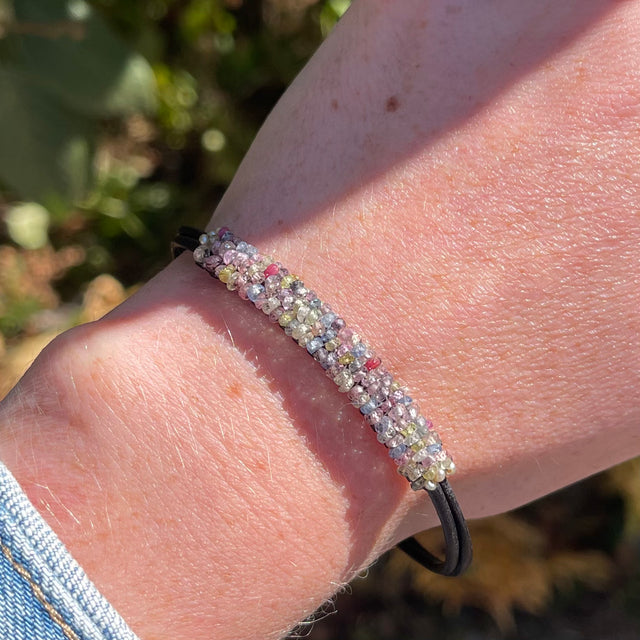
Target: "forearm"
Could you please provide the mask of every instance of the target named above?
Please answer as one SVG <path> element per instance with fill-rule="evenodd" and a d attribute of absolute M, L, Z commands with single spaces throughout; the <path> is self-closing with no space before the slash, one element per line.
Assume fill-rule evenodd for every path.
<path fill-rule="evenodd" d="M 505 510 L 640 452 L 638 437 L 638 297 L 636 268 L 640 243 L 638 158 L 638 112 L 637 61 L 625 58 L 637 29 L 637 4 L 568 4 L 521 3 L 521 15 L 469 1 L 461 14 L 447 13 L 438 3 L 371 3 L 356 5 L 269 118 L 215 217 L 290 267 L 364 334 L 433 420 L 461 470 L 452 482 L 469 517 Z M 359 417 L 310 359 L 264 317 L 195 267 L 184 256 L 107 319 L 56 341 L 2 406 L 2 457 L 91 577 L 143 638 L 166 633 L 190 638 L 275 636 L 315 607 L 358 568 L 402 536 L 435 522 L 423 496 L 413 495 Z"/>
<path fill-rule="evenodd" d="M 172 637 L 237 637 L 240 626 L 247 638 L 278 635 L 310 612 L 389 542 L 405 488 L 353 411 L 345 410 L 344 400 L 321 370 L 316 371 L 287 337 L 259 317 L 189 263 L 175 264 L 131 303 L 142 307 L 120 309 L 113 317 L 64 337 L 41 356 L 39 367 L 29 372 L 5 404 L 3 459 L 90 576 L 141 637 L 155 637 L 172 624 Z M 145 305 L 145 296 L 156 297 L 158 285 L 167 304 Z M 48 371 L 44 385 L 41 372 Z"/>
<path fill-rule="evenodd" d="M 640 174 L 636 160 L 640 155 L 639 15 L 638 3 L 581 2 L 573 3 L 463 3 L 452 13 L 444 3 L 370 3 L 358 4 L 271 114 L 214 219 L 264 246 L 288 264 L 300 264 L 305 279 L 361 327 L 428 409 L 462 468 L 455 485 L 464 502 L 467 472 L 476 488 L 463 505 L 470 516 L 508 509 L 638 453 L 640 358 L 637 272 L 639 239 Z"/>

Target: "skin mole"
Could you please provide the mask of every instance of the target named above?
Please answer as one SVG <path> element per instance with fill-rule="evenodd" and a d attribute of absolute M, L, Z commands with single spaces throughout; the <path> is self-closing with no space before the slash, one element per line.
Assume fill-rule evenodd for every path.
<path fill-rule="evenodd" d="M 242 390 L 241 386 L 239 382 L 234 382 L 229 384 L 226 390 L 229 397 L 238 399 L 242 397 Z"/>
<path fill-rule="evenodd" d="M 397 111 L 399 107 L 399 101 L 397 97 L 398 96 L 393 95 L 388 98 L 386 102 L 385 109 L 389 113 Z"/>

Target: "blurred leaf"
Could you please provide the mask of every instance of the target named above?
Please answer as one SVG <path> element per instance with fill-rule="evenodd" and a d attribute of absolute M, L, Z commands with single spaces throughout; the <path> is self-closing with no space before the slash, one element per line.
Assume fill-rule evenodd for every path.
<path fill-rule="evenodd" d="M 594 590 L 603 591 L 609 586 L 614 572 L 614 566 L 610 557 L 602 551 L 594 549 L 573 550 L 557 548 L 540 527 L 527 523 L 512 513 L 471 522 L 471 531 L 474 544 L 474 563 L 468 572 L 454 581 L 427 571 L 400 552 L 394 555 L 388 569 L 391 576 L 407 573 L 414 587 L 428 597 L 442 601 L 445 612 L 456 613 L 464 606 L 469 605 L 483 609 L 492 616 L 502 632 L 514 631 L 515 625 L 514 610 L 519 609 L 533 613 L 542 613 L 548 606 L 556 589 L 567 591 L 577 584 L 587 585 Z M 418 535 L 428 548 L 437 548 L 441 543 L 439 530 L 432 530 Z"/>
<path fill-rule="evenodd" d="M 322 8 L 320 16 L 320 26 L 324 37 L 326 37 L 333 28 L 337 22 L 347 10 L 351 4 L 351 0 L 327 0 Z"/>
<path fill-rule="evenodd" d="M 609 485 L 619 493 L 623 498 L 625 502 L 625 529 L 629 537 L 640 534 L 640 458 L 635 458 L 620 465 L 610 470 L 607 476 Z"/>
<path fill-rule="evenodd" d="M 92 130 L 91 124 L 87 119 L 69 111 L 50 96 L 45 90 L 32 84 L 25 78 L 0 68 L 0 85 L 3 89 L 0 93 L 0 179 L 19 193 L 23 198 L 45 202 L 61 193 L 72 199 L 80 198 L 89 181 L 90 157 L 90 143 L 88 137 Z"/>
<path fill-rule="evenodd" d="M 49 213 L 45 208 L 38 204 L 33 202 L 20 203 L 10 208 L 7 213 L 5 220 L 8 228 L 9 234 L 13 241 L 27 249 L 37 249 L 45 246 L 48 240 Z"/>
<path fill-rule="evenodd" d="M 8 303 L 2 305 L 2 312 L 0 315 L 0 332 L 8 337 L 12 337 L 20 333 L 33 315 L 43 307 L 36 298 L 28 296 L 18 299 L 12 300 Z"/>
<path fill-rule="evenodd" d="M 112 34 L 102 19 L 85 0 L 20 0 L 13 3 L 13 14 L 8 10 L 2 13 L 3 24 L 0 35 L 0 180 L 12 188 L 23 198 L 48 203 L 80 200 L 89 186 L 93 142 L 98 118 L 120 115 L 142 110 L 150 111 L 155 105 L 155 84 L 153 72 L 147 62 Z"/>
<path fill-rule="evenodd" d="M 3 49 L 6 53 L 0 60 L 3 67 L 12 69 L 26 78 L 32 83 L 48 91 L 71 109 L 96 117 L 119 115 L 141 110 L 150 111 L 155 107 L 155 88 L 153 72 L 144 58 L 130 49 L 110 31 L 100 16 L 83 0 L 20 0 L 14 5 L 15 19 L 9 26 Z"/>
<path fill-rule="evenodd" d="M 204 33 L 213 30 L 222 34 L 231 34 L 235 29 L 237 25 L 234 16 L 224 8 L 223 4 L 218 0 L 192 0 L 187 5 L 182 16 L 181 23 L 181 29 L 183 36 L 187 42 L 191 43 Z"/>
<path fill-rule="evenodd" d="M 4 30 L 9 23 L 13 21 L 14 14 L 13 11 L 13 4 L 11 0 L 0 0 L 0 37 L 4 36 Z"/>

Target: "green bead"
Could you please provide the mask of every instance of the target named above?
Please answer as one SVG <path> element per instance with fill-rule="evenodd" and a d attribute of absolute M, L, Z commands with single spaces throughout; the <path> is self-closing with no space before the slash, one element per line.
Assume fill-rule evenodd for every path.
<path fill-rule="evenodd" d="M 279 323 L 281 327 L 285 327 L 289 325 L 295 317 L 295 314 L 291 311 L 284 311 L 278 320 Z"/>

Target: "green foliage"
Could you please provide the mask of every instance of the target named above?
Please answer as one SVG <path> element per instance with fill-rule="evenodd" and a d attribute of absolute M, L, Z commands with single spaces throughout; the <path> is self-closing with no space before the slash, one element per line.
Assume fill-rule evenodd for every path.
<path fill-rule="evenodd" d="M 9 234 L 12 240 L 26 249 L 37 249 L 41 248 L 47 244 L 48 239 L 47 235 L 49 223 L 49 212 L 39 204 L 31 202 L 17 204 L 9 208 L 6 215 L 6 222 Z"/>
<path fill-rule="evenodd" d="M 27 0 L 0 0 L 0 186 L 0 213 L 6 222 L 5 236 L 27 250 L 49 242 L 58 248 L 73 244 L 84 248 L 84 260 L 62 274 L 55 287 L 62 301 L 74 300 L 91 279 L 107 270 L 128 286 L 146 279 L 166 262 L 168 242 L 179 220 L 204 225 L 249 146 L 260 124 L 346 6 L 344 0 L 305 2 L 205 0 Z M 22 319 L 12 327 L 26 326 Z"/>
<path fill-rule="evenodd" d="M 329 0 L 325 2 L 320 15 L 320 24 L 323 35 L 327 35 L 350 6 L 350 0 Z"/>
<path fill-rule="evenodd" d="M 39 312 L 42 308 L 42 304 L 37 298 L 29 296 L 21 297 L 12 298 L 8 303 L 2 304 L 0 318 L 0 333 L 8 337 L 13 337 L 23 330 L 34 313 Z"/>
<path fill-rule="evenodd" d="M 203 0 L 95 0 L 89 4 L 82 0 L 0 0 L 0 140 L 0 204 L 7 202 L 4 219 L 16 199 L 40 203 L 49 211 L 47 236 L 56 247 L 74 241 L 86 248 L 86 262 L 66 274 L 57 287 L 65 300 L 91 278 L 108 269 L 129 286 L 146 278 L 167 260 L 166 245 L 179 219 L 203 225 L 230 181 L 263 119 L 345 8 L 345 1 L 306 2 Z"/>
<path fill-rule="evenodd" d="M 51 204 L 54 199 L 61 196 L 70 200 L 80 197 L 87 187 L 88 181 L 90 150 L 90 122 L 85 118 L 78 116 L 50 98 L 47 92 L 13 70 L 0 69 L 0 84 L 4 89 L 0 93 L 0 179 L 19 195 Z"/>
<path fill-rule="evenodd" d="M 55 207 L 62 202 L 75 202 L 87 191 L 91 169 L 91 156 L 98 122 L 104 118 L 120 116 L 136 111 L 152 111 L 155 102 L 154 79 L 149 64 L 113 34 L 104 21 L 84 0 L 19 0 L 10 5 L 5 3 L 2 18 L 0 46 L 0 154 L 0 180 L 23 198 L 33 199 Z"/>

